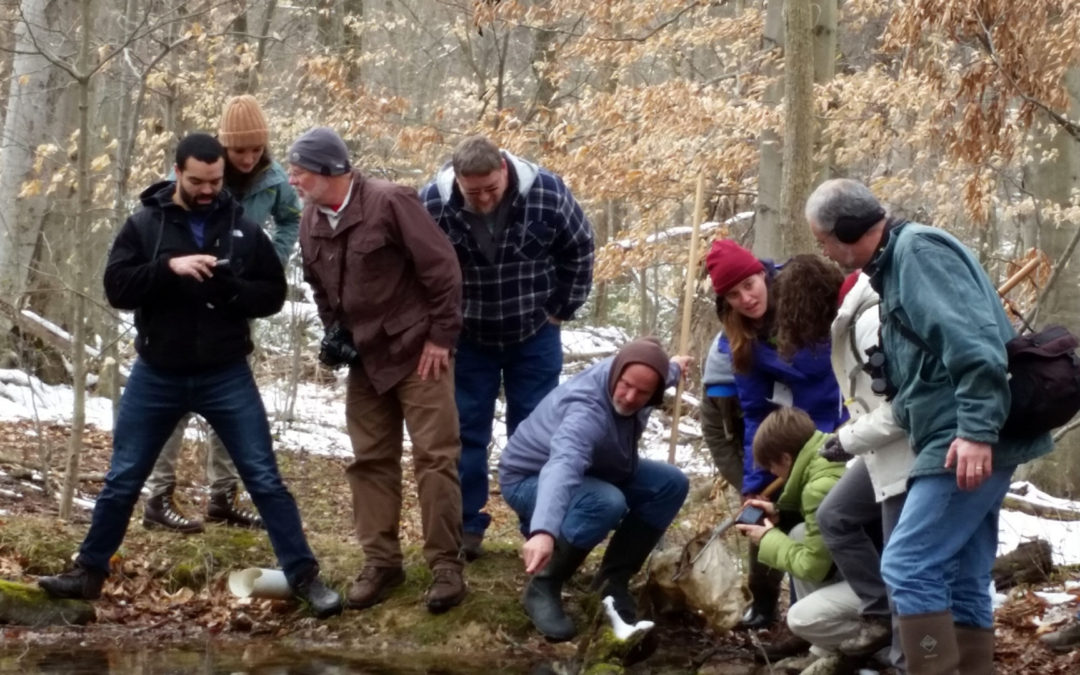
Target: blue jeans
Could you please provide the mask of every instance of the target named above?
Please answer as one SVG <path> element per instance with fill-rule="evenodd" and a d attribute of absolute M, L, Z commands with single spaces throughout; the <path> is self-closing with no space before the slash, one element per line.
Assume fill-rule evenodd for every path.
<path fill-rule="evenodd" d="M 972 492 L 959 489 L 953 473 L 912 478 L 899 521 L 882 555 L 882 573 L 899 617 L 950 610 L 956 624 L 989 629 L 994 625 L 990 593 L 991 573 L 997 550 L 999 512 L 1015 467 L 995 469 L 985 482 Z"/>
<path fill-rule="evenodd" d="M 316 560 L 307 543 L 295 501 L 282 482 L 274 455 L 267 416 L 249 366 L 244 359 L 213 371 L 191 375 L 180 375 L 154 368 L 137 358 L 121 398 L 113 436 L 113 451 L 110 467 L 94 508 L 90 529 L 80 548 L 78 564 L 87 568 L 108 571 L 110 558 L 121 545 L 135 504 L 165 441 L 173 431 L 181 417 L 190 412 L 201 415 L 221 438 L 264 522 L 277 558 L 289 582 L 294 584 L 317 570 Z"/>
<path fill-rule="evenodd" d="M 558 383 L 562 365 L 561 330 L 547 321 L 538 332 L 521 343 L 501 350 L 471 342 L 463 338 L 458 343 L 455 362 L 455 398 L 458 411 L 462 448 L 459 469 L 462 497 L 464 532 L 483 535 L 490 521 L 490 516 L 483 512 L 489 493 L 488 468 L 488 449 L 491 441 L 496 402 L 501 384 L 505 388 L 506 407 L 506 438 L 510 437 L 516 428 Z"/>
<path fill-rule="evenodd" d="M 630 511 L 642 521 L 660 531 L 666 530 L 677 514 L 688 493 L 689 481 L 683 472 L 673 465 L 641 458 L 634 476 L 618 486 L 587 475 L 571 497 L 559 534 L 576 548 L 590 549 L 601 543 Z M 503 486 L 503 498 L 519 516 L 522 535 L 529 536 L 529 525 L 535 508 L 539 476 L 531 476 L 511 486 Z"/>

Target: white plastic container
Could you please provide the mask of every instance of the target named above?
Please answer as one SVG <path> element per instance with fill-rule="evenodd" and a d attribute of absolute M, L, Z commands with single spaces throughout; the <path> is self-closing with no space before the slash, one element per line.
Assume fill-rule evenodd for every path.
<path fill-rule="evenodd" d="M 238 598 L 288 599 L 293 597 L 293 592 L 281 570 L 260 568 L 248 568 L 230 573 L 228 580 L 229 590 Z"/>

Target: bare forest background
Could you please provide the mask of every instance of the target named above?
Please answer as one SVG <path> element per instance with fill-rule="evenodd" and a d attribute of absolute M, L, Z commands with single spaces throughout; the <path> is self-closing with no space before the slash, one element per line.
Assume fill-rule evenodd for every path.
<path fill-rule="evenodd" d="M 101 277 L 109 243 L 146 186 L 166 175 L 177 140 L 191 130 L 215 131 L 223 103 L 232 94 L 253 93 L 271 120 L 271 155 L 281 158 L 292 139 L 314 124 L 331 125 L 348 141 L 357 166 L 372 174 L 417 187 L 428 181 L 464 135 L 478 132 L 564 176 L 595 226 L 598 249 L 595 289 L 578 323 L 659 335 L 677 345 L 696 181 L 704 179 L 704 246 L 715 236 L 734 237 L 765 258 L 815 250 L 802 216 L 804 197 L 824 177 L 849 176 L 866 181 L 896 214 L 945 228 L 976 249 L 992 277 L 1000 281 L 1033 256 L 1043 257 L 1038 271 L 1009 295 L 1015 311 L 1035 326 L 1056 322 L 1080 331 L 1080 263 L 1072 261 L 1080 230 L 1080 0 L 787 0 L 518 0 L 0 0 L 0 299 L 3 367 L 26 369 L 50 382 L 69 382 L 77 392 L 66 473 L 77 476 L 86 388 L 115 392 L 130 354 L 131 330 L 103 300 Z M 1028 470 L 1028 476 L 1055 494 L 1076 498 L 1080 489 L 1080 432 L 1058 431 L 1058 451 Z M 314 354 L 310 321 L 296 312 L 283 323 L 289 335 L 267 346 L 280 378 L 303 378 Z M 689 343 L 700 357 L 717 329 L 712 288 L 695 260 Z M 62 516 L 71 512 L 71 479 L 59 491 Z M 300 281 L 294 256 L 290 278 Z"/>

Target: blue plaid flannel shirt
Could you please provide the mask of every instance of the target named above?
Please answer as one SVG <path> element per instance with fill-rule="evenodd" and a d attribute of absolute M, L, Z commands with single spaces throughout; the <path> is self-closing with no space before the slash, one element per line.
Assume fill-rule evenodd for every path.
<path fill-rule="evenodd" d="M 463 337 L 471 341 L 500 349 L 520 343 L 535 334 L 550 317 L 568 321 L 584 303 L 591 288 L 594 257 L 594 243 L 592 227 L 580 206 L 562 180 L 557 175 L 502 151 L 516 178 L 516 193 L 509 220 L 502 237 L 496 243 L 496 260 L 488 260 L 480 250 L 462 213 L 464 200 L 454 181 L 453 170 L 449 164 L 443 167 L 436 179 L 420 191 L 421 200 L 440 228 L 446 233 L 457 253 L 463 276 Z"/>

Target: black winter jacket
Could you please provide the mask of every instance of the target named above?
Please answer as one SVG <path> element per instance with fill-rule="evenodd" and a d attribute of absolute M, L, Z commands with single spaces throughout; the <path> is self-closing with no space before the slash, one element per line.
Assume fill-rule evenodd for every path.
<path fill-rule="evenodd" d="M 204 246 L 198 247 L 188 223 L 188 213 L 172 201 L 176 183 L 164 180 L 149 187 L 140 196 L 143 207 L 127 219 L 109 253 L 104 278 L 105 296 L 115 308 L 135 311 L 136 351 L 150 366 L 182 372 L 200 372 L 234 362 L 253 351 L 248 319 L 272 315 L 282 309 L 287 289 L 284 271 L 272 243 L 262 228 L 242 216 L 242 209 L 225 190 L 219 196 L 213 210 L 206 214 Z M 202 281 L 175 275 L 167 265 L 170 258 L 200 253 L 230 260 L 227 266 L 215 268 L 213 277 Z"/>

